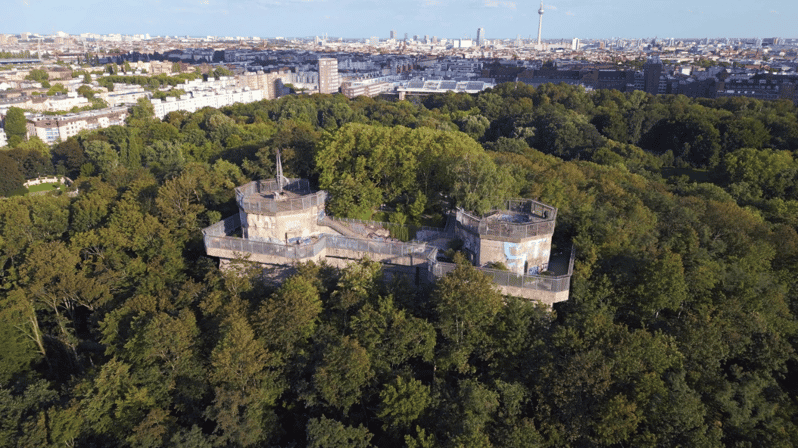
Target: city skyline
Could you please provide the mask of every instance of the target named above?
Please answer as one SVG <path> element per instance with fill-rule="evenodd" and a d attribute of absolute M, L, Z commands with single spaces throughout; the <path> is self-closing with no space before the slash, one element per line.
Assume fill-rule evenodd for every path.
<path fill-rule="evenodd" d="M 0 20 L 0 33 L 18 33 L 27 32 L 50 34 L 61 31 L 71 34 L 88 33 L 106 34 L 113 33 L 158 35 L 292 37 L 323 35 L 348 38 L 388 37 L 390 30 L 396 30 L 400 36 L 426 35 L 453 38 L 476 38 L 477 28 L 484 28 L 486 39 L 513 38 L 535 39 L 537 33 L 539 1 L 472 0 L 456 2 L 452 0 L 414 0 L 410 1 L 358 0 L 331 1 L 327 0 L 119 0 L 112 2 L 98 2 L 94 0 L 74 0 L 68 4 L 51 0 L 11 0 Z M 798 15 L 798 3 L 788 4 L 778 1 L 752 3 L 739 0 L 705 2 L 701 6 L 687 0 L 641 4 L 630 0 L 599 2 L 584 0 L 543 1 L 546 11 L 542 40 L 571 38 L 592 39 L 657 37 L 661 38 L 736 37 L 796 37 L 793 24 Z"/>

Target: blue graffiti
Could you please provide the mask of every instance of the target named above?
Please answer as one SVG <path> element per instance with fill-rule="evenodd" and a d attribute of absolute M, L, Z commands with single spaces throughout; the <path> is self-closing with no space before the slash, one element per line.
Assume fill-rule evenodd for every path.
<path fill-rule="evenodd" d="M 513 260 L 519 260 L 523 263 L 526 263 L 527 254 L 523 253 L 519 255 L 513 254 L 513 249 L 515 249 L 519 246 L 515 243 L 505 242 L 504 247 L 505 256 L 508 261 L 507 266 L 509 268 L 515 268 L 517 264 L 516 261 L 510 261 Z"/>

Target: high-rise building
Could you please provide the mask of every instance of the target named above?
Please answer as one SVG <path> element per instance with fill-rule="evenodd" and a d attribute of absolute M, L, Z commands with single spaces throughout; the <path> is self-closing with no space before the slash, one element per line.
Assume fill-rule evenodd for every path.
<path fill-rule="evenodd" d="M 395 30 L 391 30 L 390 33 L 390 38 L 392 39 L 396 39 L 396 32 Z"/>
<path fill-rule="evenodd" d="M 480 27 L 477 31 L 477 45 L 480 46 L 484 45 L 485 36 L 484 35 L 484 28 Z"/>
<path fill-rule="evenodd" d="M 643 90 L 653 95 L 657 95 L 659 92 L 661 73 L 662 75 L 663 65 L 659 57 L 655 56 L 648 59 L 647 62 L 643 65 L 644 81 L 644 86 Z"/>
<path fill-rule="evenodd" d="M 340 80 L 338 72 L 338 68 L 337 59 L 333 58 L 319 58 L 318 62 L 319 66 L 319 93 L 323 93 L 330 94 L 337 93 L 340 85 Z"/>
<path fill-rule="evenodd" d="M 537 42 L 537 46 L 540 47 L 542 42 L 541 43 L 542 29 L 542 19 L 544 12 L 543 4 L 541 1 L 540 7 L 538 11 L 539 15 L 539 24 Z"/>
<path fill-rule="evenodd" d="M 581 43 L 579 38 L 573 38 L 572 41 L 571 46 L 571 50 L 573 51 L 577 51 L 580 49 Z"/>

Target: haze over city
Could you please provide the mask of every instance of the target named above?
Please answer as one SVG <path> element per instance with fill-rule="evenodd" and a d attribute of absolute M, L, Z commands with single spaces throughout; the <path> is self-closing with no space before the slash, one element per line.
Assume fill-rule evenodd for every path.
<path fill-rule="evenodd" d="M 84 32 L 165 35 L 242 35 L 268 37 L 293 37 L 321 35 L 349 38 L 376 36 L 384 38 L 394 29 L 401 35 L 425 34 L 456 38 L 475 37 L 476 28 L 484 27 L 488 38 L 528 38 L 536 36 L 539 3 L 496 0 L 340 0 L 119 0 L 115 1 L 77 0 L 68 3 L 51 0 L 10 0 L 0 15 L 0 29 L 7 33 L 29 32 L 51 34 L 57 31 L 76 34 Z M 563 0 L 555 2 L 544 2 L 543 37 L 547 38 L 678 37 L 793 37 L 795 20 L 798 16 L 798 2 L 778 1 L 753 2 L 740 0 L 695 2 L 688 0 L 641 2 L 630 0 L 603 1 Z"/>

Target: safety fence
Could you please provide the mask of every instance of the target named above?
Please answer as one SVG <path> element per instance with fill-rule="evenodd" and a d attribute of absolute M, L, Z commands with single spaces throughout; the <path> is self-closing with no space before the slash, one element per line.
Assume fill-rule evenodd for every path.
<path fill-rule="evenodd" d="M 340 236 L 322 235 L 315 242 L 295 245 L 289 245 L 253 240 L 230 236 L 240 227 L 240 220 L 237 214 L 203 229 L 205 249 L 219 249 L 235 252 L 274 256 L 297 260 L 316 256 L 326 248 L 393 256 L 406 256 L 411 255 L 425 258 L 432 249 L 424 244 L 393 242 L 385 242 Z"/>
<path fill-rule="evenodd" d="M 513 239 L 520 239 L 534 237 L 539 235 L 550 234 L 554 232 L 555 222 L 550 220 L 540 222 L 516 223 L 496 219 L 478 218 L 462 210 L 457 210 L 457 220 L 461 226 L 480 235 L 492 236 Z"/>
<path fill-rule="evenodd" d="M 237 229 L 241 227 L 240 216 L 236 214 L 205 228 L 202 232 L 206 236 L 231 236 Z"/>
<path fill-rule="evenodd" d="M 477 267 L 476 269 L 484 273 L 492 279 L 495 284 L 503 286 L 531 289 L 553 292 L 561 292 L 570 290 L 570 282 L 573 271 L 573 260 L 575 256 L 575 249 L 572 249 L 571 260 L 567 274 L 555 276 L 541 275 L 521 275 L 506 271 Z M 430 280 L 444 276 L 455 269 L 457 265 L 453 263 L 443 262 L 436 259 L 438 250 L 434 249 L 427 255 L 428 270 L 431 277 Z"/>
<path fill-rule="evenodd" d="M 522 213 L 532 215 L 546 220 L 550 220 L 554 221 L 556 218 L 557 210 L 555 207 L 532 200 L 528 199 L 510 199 L 506 201 L 506 210 L 516 213 Z"/>
<path fill-rule="evenodd" d="M 428 240 L 430 234 L 446 235 L 446 229 L 421 226 L 406 225 L 394 223 L 355 219 L 351 218 L 342 218 L 327 216 L 327 218 L 333 221 L 347 224 L 353 232 L 366 236 L 368 232 L 365 231 L 365 227 L 358 228 L 358 226 L 367 226 L 384 228 L 389 231 L 391 237 L 404 241 L 411 241 L 421 239 L 417 236 L 422 233 L 428 236 L 423 240 Z"/>
<path fill-rule="evenodd" d="M 220 249 L 243 254 L 248 253 L 278 257 L 294 260 L 306 259 L 317 256 L 325 249 L 337 249 L 358 252 L 400 257 L 405 256 L 416 256 L 426 259 L 429 272 L 433 278 L 444 276 L 456 268 L 455 264 L 437 260 L 438 248 L 421 243 L 386 242 L 341 236 L 323 235 L 311 243 L 288 245 L 252 240 L 231 236 L 240 226 L 239 215 L 234 215 L 203 229 L 205 249 Z M 544 275 L 520 275 L 507 271 L 484 268 L 476 268 L 490 277 L 497 285 L 555 292 L 569 291 L 576 250 L 572 249 L 567 275 L 552 276 Z"/>
<path fill-rule="evenodd" d="M 286 197 L 278 199 L 274 197 L 264 197 L 263 194 L 274 193 L 280 189 L 275 180 L 264 180 L 251 182 L 235 189 L 237 202 L 240 208 L 247 213 L 260 214 L 274 214 L 280 212 L 304 210 L 313 207 L 323 207 L 326 200 L 327 194 L 324 190 L 312 193 L 308 181 L 303 179 L 290 179 L 287 184 L 283 186 L 283 190 L 303 196 L 294 198 Z"/>

